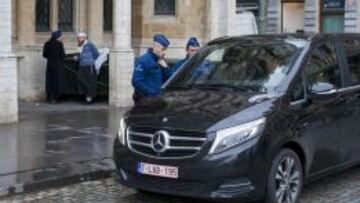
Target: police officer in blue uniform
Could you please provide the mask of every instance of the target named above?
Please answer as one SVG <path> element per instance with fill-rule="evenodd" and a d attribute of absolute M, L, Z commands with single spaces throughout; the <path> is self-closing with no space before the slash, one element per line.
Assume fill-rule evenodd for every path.
<path fill-rule="evenodd" d="M 171 70 L 172 74 L 176 72 L 187 60 L 197 53 L 197 52 L 200 48 L 200 44 L 197 38 L 195 37 L 190 37 L 186 45 L 186 53 L 187 53 L 185 58 L 178 61 L 176 63 L 172 68 Z"/>
<path fill-rule="evenodd" d="M 163 35 L 158 34 L 154 36 L 154 42 L 152 48 L 148 49 L 147 53 L 142 56 L 136 61 L 132 79 L 132 84 L 135 90 L 133 97 L 135 104 L 144 98 L 151 98 L 158 97 L 161 92 L 161 87 L 164 83 L 170 76 L 171 72 L 164 58 L 167 49 L 170 44 L 169 40 Z"/>

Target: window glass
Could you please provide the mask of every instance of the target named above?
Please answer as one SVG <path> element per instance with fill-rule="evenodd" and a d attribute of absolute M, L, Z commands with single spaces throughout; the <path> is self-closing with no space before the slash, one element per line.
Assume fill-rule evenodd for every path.
<path fill-rule="evenodd" d="M 61 0 L 57 1 L 59 2 L 58 22 L 59 28 L 60 29 L 64 31 L 73 31 L 73 0 Z"/>
<path fill-rule="evenodd" d="M 36 31 L 49 31 L 50 29 L 50 0 L 36 0 Z"/>
<path fill-rule="evenodd" d="M 360 83 L 360 40 L 356 39 L 352 39 L 348 38 L 349 39 L 343 39 L 342 43 L 346 56 L 349 67 L 351 84 L 354 85 L 359 85 Z"/>
<path fill-rule="evenodd" d="M 154 0 L 155 15 L 175 15 L 175 10 L 176 4 L 175 0 Z"/>
<path fill-rule="evenodd" d="M 321 17 L 321 32 L 326 33 L 343 33 L 344 31 L 345 23 L 344 25 L 345 19 L 345 0 L 323 0 L 322 3 L 322 7 L 321 12 L 322 10 Z"/>
<path fill-rule="evenodd" d="M 104 31 L 112 31 L 113 22 L 112 18 L 113 12 L 112 13 L 113 5 L 113 0 L 104 0 L 104 4 L 103 15 L 104 22 L 103 27 Z"/>
<path fill-rule="evenodd" d="M 297 101 L 305 99 L 305 95 L 303 79 L 301 76 L 300 78 L 296 80 L 292 89 L 291 97 L 291 101 Z"/>
<path fill-rule="evenodd" d="M 329 84 L 338 88 L 341 87 L 341 75 L 340 68 L 336 51 L 334 43 L 329 42 L 322 45 L 313 51 L 311 56 L 306 66 L 306 74 L 308 82 L 309 89 L 315 85 L 320 85 Z"/>
<path fill-rule="evenodd" d="M 205 48 L 201 51 L 187 63 L 183 67 L 176 77 L 170 82 L 168 87 L 183 87 L 222 88 L 224 87 L 247 91 L 266 92 L 270 92 L 281 86 L 283 79 L 287 77 L 302 48 L 298 47 L 293 44 L 282 41 L 280 42 L 259 42 L 256 38 L 254 41 L 250 40 L 244 40 L 237 43 L 228 43 L 210 46 Z"/>

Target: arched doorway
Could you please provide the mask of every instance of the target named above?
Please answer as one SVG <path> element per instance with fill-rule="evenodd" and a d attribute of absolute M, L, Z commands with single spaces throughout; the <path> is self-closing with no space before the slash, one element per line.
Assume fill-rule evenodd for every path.
<path fill-rule="evenodd" d="M 304 30 L 305 7 L 305 3 L 304 0 L 283 0 L 281 3 L 281 32 L 286 33 L 293 33 L 297 31 L 298 30 Z"/>

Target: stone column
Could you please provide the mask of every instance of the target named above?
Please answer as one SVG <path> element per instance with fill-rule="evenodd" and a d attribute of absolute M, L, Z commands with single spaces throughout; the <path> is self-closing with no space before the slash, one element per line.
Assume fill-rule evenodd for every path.
<path fill-rule="evenodd" d="M 30 46 L 35 44 L 36 39 L 35 32 L 36 34 L 35 27 L 35 19 L 36 1 L 34 0 L 27 0 L 25 1 L 18 1 L 18 31 L 18 36 L 19 44 L 22 45 L 26 46 L 30 45 Z"/>
<path fill-rule="evenodd" d="M 207 39 L 208 41 L 217 37 L 217 8 L 217 1 L 213 0 L 208 0 L 207 24 L 207 30 L 208 34 Z"/>
<path fill-rule="evenodd" d="M 59 0 L 51 0 L 50 3 L 50 31 L 53 31 L 58 30 L 58 22 L 59 18 L 58 13 L 59 15 Z M 33 13 L 34 11 L 33 16 L 36 16 L 36 8 L 35 10 L 34 8 Z"/>
<path fill-rule="evenodd" d="M 320 12 L 319 14 L 320 8 L 319 1 L 317 0 L 305 0 L 305 13 L 304 26 L 304 30 L 307 32 L 319 32 L 320 30 L 320 22 L 319 17 L 320 19 Z"/>
<path fill-rule="evenodd" d="M 267 10 L 267 15 L 266 32 L 269 33 L 279 33 L 281 30 L 281 1 L 279 0 L 270 0 L 268 1 Z"/>
<path fill-rule="evenodd" d="M 114 0 L 113 23 L 113 37 L 114 35 L 113 48 L 110 54 L 110 59 L 109 82 L 110 87 L 109 90 L 109 103 L 114 106 L 121 107 L 125 107 L 133 105 L 132 98 L 133 88 L 131 84 L 131 78 L 134 67 L 134 52 L 131 46 L 131 8 L 132 0 Z"/>
<path fill-rule="evenodd" d="M 89 39 L 97 45 L 102 45 L 103 41 L 103 0 L 89 0 L 88 5 L 88 31 Z"/>
<path fill-rule="evenodd" d="M 266 29 L 266 10 L 268 1 L 266 0 L 259 0 L 259 22 L 258 20 L 259 26 L 258 24 L 259 28 L 259 32 L 260 34 L 265 33 Z"/>
<path fill-rule="evenodd" d="M 0 53 L 0 123 L 5 123 L 16 122 L 18 119 L 18 108 L 17 79 L 17 59 L 12 53 L 12 44 L 11 35 L 12 29 L 11 0 L 0 0 L 0 48 L 1 46 Z"/>
<path fill-rule="evenodd" d="M 358 16 L 359 7 L 359 3 L 357 1 L 353 0 L 347 0 L 345 6 L 345 24 L 344 31 L 348 33 L 360 32 L 359 31 L 359 22 L 360 18 Z"/>
<path fill-rule="evenodd" d="M 209 5 L 210 6 L 209 23 L 210 39 L 216 39 L 214 38 L 222 37 L 228 35 L 229 24 L 231 17 L 230 12 L 230 5 L 231 3 L 227 0 L 210 0 Z"/>

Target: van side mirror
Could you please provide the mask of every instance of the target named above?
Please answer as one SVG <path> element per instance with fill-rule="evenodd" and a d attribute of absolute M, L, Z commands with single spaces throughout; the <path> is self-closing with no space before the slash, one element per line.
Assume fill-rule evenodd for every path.
<path fill-rule="evenodd" d="M 319 82 L 314 84 L 313 84 L 310 91 L 311 95 L 331 95 L 337 93 L 337 89 L 333 84 L 327 83 Z"/>

